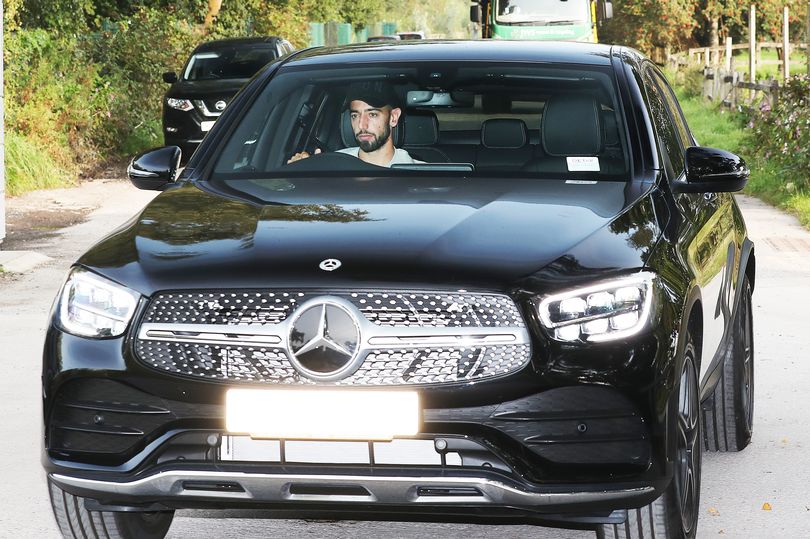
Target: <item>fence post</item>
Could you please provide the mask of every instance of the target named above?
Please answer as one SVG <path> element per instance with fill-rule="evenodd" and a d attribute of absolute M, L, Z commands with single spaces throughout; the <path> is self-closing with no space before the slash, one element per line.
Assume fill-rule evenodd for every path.
<path fill-rule="evenodd" d="M 805 52 L 807 64 L 807 74 L 810 78 L 810 3 L 809 1 L 807 6 L 806 21 L 805 44 Z"/>
<path fill-rule="evenodd" d="M 756 36 L 756 10 L 755 5 L 751 4 L 749 14 L 749 81 L 753 83 L 756 81 L 756 57 L 757 53 Z"/>
<path fill-rule="evenodd" d="M 326 46 L 338 46 L 338 23 L 334 21 L 330 21 L 325 23 L 324 32 L 324 40 Z"/>
<path fill-rule="evenodd" d="M 737 105 L 737 83 L 740 82 L 740 74 L 735 71 L 731 75 L 731 107 L 736 109 Z"/>
<path fill-rule="evenodd" d="M 733 52 L 732 45 L 732 39 L 729 35 L 725 39 L 725 67 L 726 71 L 730 74 L 732 70 L 732 56 Z"/>
<path fill-rule="evenodd" d="M 782 73 L 785 77 L 785 83 L 790 77 L 790 31 L 789 27 L 790 17 L 790 9 L 786 5 L 782 16 Z"/>

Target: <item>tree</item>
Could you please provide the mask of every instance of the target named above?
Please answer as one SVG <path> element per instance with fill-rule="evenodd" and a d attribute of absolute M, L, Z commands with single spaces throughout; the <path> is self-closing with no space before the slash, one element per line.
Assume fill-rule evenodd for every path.
<path fill-rule="evenodd" d="M 206 30 L 210 28 L 214 20 L 219 14 L 222 4 L 222 0 L 208 0 L 208 11 L 205 17 L 204 23 L 204 27 Z"/>
<path fill-rule="evenodd" d="M 720 45 L 720 29 L 723 22 L 729 20 L 738 21 L 742 18 L 743 12 L 746 8 L 747 1 L 741 0 L 703 0 L 699 7 L 699 11 L 702 17 L 709 25 L 709 39 L 707 45 L 715 47 Z"/>
<path fill-rule="evenodd" d="M 691 42 L 693 29 L 697 26 L 695 18 L 697 4 L 696 0 L 615 0 L 614 5 L 614 18 L 606 24 L 602 37 L 610 41 L 635 47 L 648 54 L 652 53 L 654 48 L 672 49 L 686 47 Z"/>

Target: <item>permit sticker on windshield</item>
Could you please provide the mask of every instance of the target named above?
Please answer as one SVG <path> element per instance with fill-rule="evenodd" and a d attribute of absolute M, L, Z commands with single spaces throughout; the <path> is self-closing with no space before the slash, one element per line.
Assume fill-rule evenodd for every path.
<path fill-rule="evenodd" d="M 583 157 L 566 157 L 568 170 L 569 172 L 591 171 L 600 172 L 599 160 L 598 157 L 585 156 Z"/>

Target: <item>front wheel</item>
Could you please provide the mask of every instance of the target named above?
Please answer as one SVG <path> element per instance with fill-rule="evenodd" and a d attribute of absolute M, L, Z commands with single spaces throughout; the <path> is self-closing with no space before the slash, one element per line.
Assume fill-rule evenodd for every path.
<path fill-rule="evenodd" d="M 699 512 L 700 484 L 702 456 L 701 423 L 699 419 L 699 390 L 695 348 L 691 338 L 686 347 L 679 381 L 677 425 L 676 429 L 677 447 L 673 480 L 663 494 L 647 506 L 629 510 L 626 522 L 622 524 L 603 525 L 597 529 L 597 537 L 604 539 L 693 539 L 696 535 Z"/>
<path fill-rule="evenodd" d="M 90 511 L 85 508 L 84 499 L 66 492 L 50 480 L 48 481 L 51 504 L 57 524 L 63 537 L 67 539 L 161 539 L 165 537 L 173 520 L 174 511 L 146 512 L 126 512 Z"/>

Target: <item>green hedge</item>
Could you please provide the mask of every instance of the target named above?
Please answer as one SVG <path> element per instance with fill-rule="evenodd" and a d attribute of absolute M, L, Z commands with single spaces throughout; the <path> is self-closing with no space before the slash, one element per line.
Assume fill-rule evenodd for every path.
<path fill-rule="evenodd" d="M 191 32 L 180 25 L 164 25 L 154 12 L 141 12 L 128 21 L 114 25 L 105 31 L 77 36 L 58 35 L 42 29 L 18 30 L 7 35 L 5 40 L 6 84 L 6 129 L 17 148 L 35 149 L 41 154 L 39 160 L 48 171 L 61 171 L 56 176 L 70 181 L 81 171 L 93 168 L 106 158 L 127 155 L 162 143 L 160 128 L 161 98 L 167 87 L 159 75 L 164 69 L 182 65 L 179 56 L 187 55 L 195 41 Z M 16 161 L 29 151 L 25 150 L 7 154 L 8 192 L 13 195 L 36 186 L 55 186 L 54 181 L 25 176 L 43 168 Z"/>
<path fill-rule="evenodd" d="M 748 126 L 752 131 L 750 148 L 762 158 L 783 171 L 784 177 L 783 184 L 786 190 L 810 190 L 810 79 L 806 76 L 795 76 L 780 88 L 779 95 L 776 106 L 772 108 L 766 105 L 751 114 Z"/>

